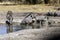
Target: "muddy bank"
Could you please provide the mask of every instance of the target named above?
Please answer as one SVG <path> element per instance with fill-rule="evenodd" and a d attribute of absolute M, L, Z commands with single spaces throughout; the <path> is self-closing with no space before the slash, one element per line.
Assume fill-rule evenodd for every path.
<path fill-rule="evenodd" d="M 53 26 L 52 28 L 48 28 L 38 29 L 28 29 L 19 31 L 12 33 L 11 33 L 4 35 L 0 35 L 0 40 L 47 40 L 54 39 L 54 37 L 58 37 L 57 39 L 59 38 L 60 39 L 59 36 L 60 38 L 60 28 L 56 27 L 54 28 Z"/>

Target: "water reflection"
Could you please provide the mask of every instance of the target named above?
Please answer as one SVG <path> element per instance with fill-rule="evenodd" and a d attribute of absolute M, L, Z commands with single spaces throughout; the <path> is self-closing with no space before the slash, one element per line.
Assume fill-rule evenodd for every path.
<path fill-rule="evenodd" d="M 6 30 L 6 26 L 4 25 L 0 25 L 0 34 L 6 34 L 7 33 Z"/>
<path fill-rule="evenodd" d="M 6 25 L 4 24 L 2 25 L 0 25 L 0 35 L 7 34 L 8 29 Z M 18 25 L 13 25 L 13 32 L 15 32 L 22 29 L 21 28 L 19 25 Z"/>
<path fill-rule="evenodd" d="M 8 33 L 13 32 L 13 25 L 10 25 L 6 24 L 7 32 Z"/>
<path fill-rule="evenodd" d="M 12 26 L 13 30 L 13 32 L 14 32 L 25 29 L 32 29 L 32 27 L 37 28 L 41 27 L 38 25 L 40 24 L 30 25 L 16 25 L 18 24 Z M 9 29 L 7 25 L 5 24 L 1 25 L 0 26 L 0 35 L 7 34 L 8 32 L 6 32 L 10 30 Z M 9 32 L 9 33 L 10 33 L 11 32 Z"/>

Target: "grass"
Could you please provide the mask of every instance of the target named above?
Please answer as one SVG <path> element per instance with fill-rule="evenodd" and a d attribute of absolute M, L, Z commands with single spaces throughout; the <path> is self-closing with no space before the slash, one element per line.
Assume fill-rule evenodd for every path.
<path fill-rule="evenodd" d="M 54 11 L 53 7 L 54 8 L 53 6 L 48 6 L 42 5 L 38 4 L 40 5 L 12 5 L 10 6 L 0 5 L 0 11 L 6 11 L 11 10 L 15 12 L 45 12 L 50 11 Z"/>

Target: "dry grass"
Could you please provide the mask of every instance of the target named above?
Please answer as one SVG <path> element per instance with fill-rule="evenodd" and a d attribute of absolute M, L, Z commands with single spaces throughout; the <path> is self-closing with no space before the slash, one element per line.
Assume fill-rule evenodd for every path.
<path fill-rule="evenodd" d="M 2 6 L 4 5 L 0 6 L 0 11 L 6 11 L 11 10 L 15 12 L 46 12 L 50 10 L 50 11 L 54 11 L 53 7 L 54 8 L 55 7 L 51 6 L 39 5 L 16 5 L 12 6 L 14 5 L 10 6 Z"/>

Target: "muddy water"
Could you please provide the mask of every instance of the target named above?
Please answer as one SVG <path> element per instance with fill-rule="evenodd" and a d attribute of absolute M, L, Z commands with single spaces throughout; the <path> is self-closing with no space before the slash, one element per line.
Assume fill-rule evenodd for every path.
<path fill-rule="evenodd" d="M 25 15 L 23 14 L 17 13 L 19 14 L 13 14 L 13 32 L 20 30 L 21 30 L 20 24 L 20 20 L 25 17 L 22 17 Z M 5 24 L 6 18 L 6 12 L 5 14 L 1 13 L 0 16 L 0 35 L 7 34 L 7 25 Z"/>
<path fill-rule="evenodd" d="M 15 13 L 13 15 L 13 23 L 14 21 L 13 25 L 14 23 L 13 28 L 13 32 L 17 31 L 22 29 L 28 29 L 29 26 L 24 26 L 26 25 L 22 26 L 25 27 L 25 28 L 21 28 L 20 23 L 25 17 L 28 13 L 17 13 L 19 14 Z M 7 34 L 7 27 L 5 23 L 6 19 L 6 12 L 5 14 L 1 13 L 0 16 L 0 35 L 5 34 Z M 1 23 L 4 23 L 2 26 Z M 32 28 L 32 26 L 29 27 Z M 26 28 L 26 27 L 27 27 L 28 28 Z"/>
<path fill-rule="evenodd" d="M 7 34 L 7 30 L 8 28 L 6 27 L 9 27 L 5 24 L 1 24 L 3 25 L 0 25 L 0 35 Z M 13 25 L 13 32 L 15 32 L 21 30 L 21 27 L 18 25 Z"/>

